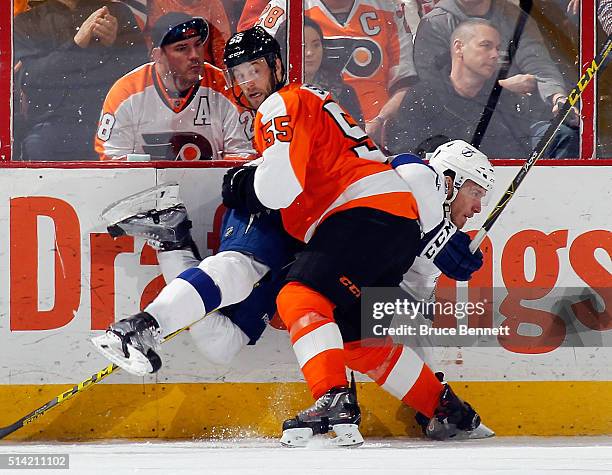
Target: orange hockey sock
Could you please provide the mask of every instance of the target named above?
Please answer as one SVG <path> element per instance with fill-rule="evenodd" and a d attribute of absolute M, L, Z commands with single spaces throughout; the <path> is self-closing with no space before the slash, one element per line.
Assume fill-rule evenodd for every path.
<path fill-rule="evenodd" d="M 384 389 L 414 409 L 424 414 L 428 417 L 432 417 L 435 409 L 438 405 L 443 386 L 431 370 L 414 351 L 405 346 L 392 343 L 391 339 L 383 340 L 366 340 L 345 344 L 345 357 L 347 366 L 358 371 L 366 374 Z"/>
<path fill-rule="evenodd" d="M 277 308 L 281 318 L 289 331 L 294 350 L 300 366 L 314 398 L 317 399 L 332 387 L 348 385 L 344 360 L 342 335 L 333 317 L 334 304 L 324 296 L 301 283 L 291 282 L 282 288 L 277 298 Z"/>

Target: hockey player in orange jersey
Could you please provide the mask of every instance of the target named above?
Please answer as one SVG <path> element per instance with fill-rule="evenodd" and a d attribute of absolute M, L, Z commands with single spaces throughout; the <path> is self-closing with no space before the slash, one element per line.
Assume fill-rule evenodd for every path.
<path fill-rule="evenodd" d="M 155 47 L 153 51 L 154 62 L 144 64 L 122 77 L 112 86 L 105 100 L 95 141 L 95 148 L 101 160 L 117 159 L 130 154 L 149 154 L 153 160 L 194 160 L 252 158 L 252 112 L 236 106 L 231 95 L 226 89 L 222 71 L 204 61 L 204 47 L 207 42 L 209 30 L 206 21 L 201 18 L 173 12 L 161 17 L 152 32 Z"/>
<path fill-rule="evenodd" d="M 260 26 L 233 35 L 225 49 L 226 77 L 238 101 L 257 110 L 255 122 L 255 145 L 262 158 L 255 165 L 231 169 L 224 178 L 223 197 L 226 206 L 254 213 L 279 208 L 286 231 L 306 244 L 289 271 L 286 284 L 277 298 L 278 311 L 289 332 L 294 351 L 316 404 L 283 423 L 283 444 L 293 446 L 304 445 L 310 436 L 334 431 L 337 445 L 359 445 L 364 441 L 358 430 L 360 412 L 355 391 L 348 384 L 345 365 L 369 374 L 378 374 L 377 382 L 383 386 L 389 375 L 412 382 L 404 387 L 402 400 L 431 419 L 432 437 L 444 438 L 477 428 L 481 421 L 473 409 L 453 394 L 414 353 L 382 342 L 378 345 L 359 345 L 359 320 L 354 311 L 359 302 L 362 286 L 397 286 L 418 255 L 426 255 L 446 274 L 458 280 L 467 280 L 482 264 L 482 253 L 469 253 L 469 238 L 446 219 L 422 229 L 420 206 L 411 186 L 387 163 L 384 156 L 355 122 L 325 91 L 299 84 L 285 85 L 285 74 L 278 43 Z M 437 189 L 421 196 L 430 196 L 442 190 L 439 183 Z"/>

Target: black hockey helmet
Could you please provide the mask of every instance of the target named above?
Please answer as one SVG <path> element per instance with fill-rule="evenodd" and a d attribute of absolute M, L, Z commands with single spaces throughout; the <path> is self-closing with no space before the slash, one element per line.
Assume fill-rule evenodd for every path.
<path fill-rule="evenodd" d="M 241 64 L 263 58 L 271 70 L 275 71 L 276 59 L 279 59 L 281 64 L 281 80 L 277 81 L 276 77 L 272 73 L 273 87 L 273 91 L 275 92 L 282 88 L 286 81 L 286 74 L 282 58 L 280 45 L 276 39 L 260 26 L 256 26 L 237 33 L 230 37 L 226 44 L 224 51 L 224 61 L 226 68 L 225 72 L 227 84 L 229 88 L 233 89 L 235 97 L 241 102 L 243 94 L 235 89 L 241 84 L 236 81 L 233 73 L 233 69 Z"/>
<path fill-rule="evenodd" d="M 170 12 L 159 18 L 153 27 L 151 33 L 152 42 L 154 47 L 160 47 L 197 36 L 201 37 L 204 42 L 208 39 L 209 33 L 209 27 L 207 21 L 200 17 L 193 17 L 185 13 L 179 12 Z"/>

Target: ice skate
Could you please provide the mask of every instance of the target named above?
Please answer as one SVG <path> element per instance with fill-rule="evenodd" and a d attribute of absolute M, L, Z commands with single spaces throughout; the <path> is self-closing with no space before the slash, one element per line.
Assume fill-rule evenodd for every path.
<path fill-rule="evenodd" d="M 424 434 L 429 438 L 435 440 L 454 440 L 479 439 L 492 437 L 496 434 L 481 422 L 480 417 L 469 404 L 463 401 L 458 397 L 454 393 L 448 384 L 444 384 L 444 388 L 441 394 L 439 404 L 435 411 L 434 416 L 429 420 L 421 414 L 417 414 L 417 420 L 423 429 Z"/>
<path fill-rule="evenodd" d="M 327 434 L 331 432 L 335 433 L 335 437 L 329 439 L 329 443 L 336 446 L 353 447 L 362 445 L 364 441 L 359 431 L 358 426 L 361 420 L 361 413 L 357 401 L 355 384 L 353 379 L 351 387 L 344 387 L 332 388 L 317 400 L 313 406 L 299 413 L 296 417 L 283 421 L 283 434 L 281 440 L 281 444 L 288 447 L 305 447 L 315 435 Z"/>
<path fill-rule="evenodd" d="M 192 247 L 193 243 L 190 231 L 192 224 L 188 217 L 186 209 L 180 198 L 178 191 L 178 184 L 170 183 L 157 186 L 127 197 L 108 206 L 102 213 L 102 217 L 108 224 L 107 230 L 112 237 L 118 237 L 124 235 L 143 238 L 155 249 L 165 251 Z"/>
<path fill-rule="evenodd" d="M 159 325 L 151 315 L 146 312 L 142 312 L 111 324 L 105 334 L 92 338 L 92 342 L 98 351 L 109 360 L 128 372 L 138 376 L 143 376 L 149 373 L 156 373 L 161 367 L 161 360 L 156 351 L 161 340 Z"/>

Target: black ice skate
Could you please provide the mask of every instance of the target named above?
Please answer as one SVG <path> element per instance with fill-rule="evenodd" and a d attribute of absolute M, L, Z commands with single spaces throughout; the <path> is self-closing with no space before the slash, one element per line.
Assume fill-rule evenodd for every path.
<path fill-rule="evenodd" d="M 148 373 L 156 373 L 162 366 L 161 360 L 156 351 L 161 340 L 158 322 L 148 313 L 142 312 L 111 324 L 104 335 L 92 338 L 92 342 L 98 351 L 108 359 L 128 372 L 142 377 Z"/>
<path fill-rule="evenodd" d="M 283 421 L 283 434 L 281 440 L 282 445 L 290 447 L 302 447 L 307 445 L 314 435 L 326 434 L 331 432 L 335 432 L 335 437 L 330 439 L 330 443 L 337 446 L 354 447 L 362 445 L 364 441 L 358 429 L 361 418 L 361 414 L 356 395 L 356 386 L 353 378 L 351 387 L 342 387 L 332 388 L 317 400 L 313 406 L 299 413 L 296 417 Z"/>
<path fill-rule="evenodd" d="M 468 403 L 463 401 L 457 396 L 454 393 L 448 384 L 444 384 L 444 388 L 440 396 L 440 401 L 438 406 L 435 411 L 434 416 L 429 420 L 420 413 L 417 416 L 417 421 L 422 427 L 424 434 L 429 438 L 435 440 L 450 440 L 478 439 L 492 437 L 496 434 L 482 423 L 480 417 Z"/>
<path fill-rule="evenodd" d="M 158 250 L 165 251 L 190 248 L 194 248 L 190 230 L 192 224 L 188 217 L 186 209 L 181 200 L 178 193 L 178 184 L 170 183 L 157 186 L 127 197 L 108 206 L 102 213 L 102 217 L 108 224 L 107 230 L 113 238 L 125 235 L 146 239 L 149 245 Z M 197 258 L 197 249 L 193 250 Z"/>

